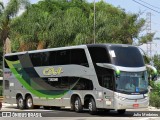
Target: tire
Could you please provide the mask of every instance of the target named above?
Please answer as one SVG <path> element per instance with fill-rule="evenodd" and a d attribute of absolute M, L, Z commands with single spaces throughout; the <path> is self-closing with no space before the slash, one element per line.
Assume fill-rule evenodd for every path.
<path fill-rule="evenodd" d="M 26 101 L 26 108 L 29 109 L 33 109 L 34 107 L 33 100 L 31 96 L 27 96 Z"/>
<path fill-rule="evenodd" d="M 117 110 L 118 114 L 122 114 L 120 115 L 125 114 L 126 110 L 124 109 L 120 110 Z"/>
<path fill-rule="evenodd" d="M 20 96 L 16 99 L 17 103 L 17 108 L 20 109 L 25 109 L 25 101 L 24 101 L 22 96 Z"/>
<path fill-rule="evenodd" d="M 75 111 L 79 113 L 80 111 L 81 113 L 83 109 L 81 101 L 79 97 L 77 97 L 74 102 L 74 107 Z"/>
<path fill-rule="evenodd" d="M 88 106 L 89 110 L 89 113 L 92 115 L 96 114 L 97 112 L 96 104 L 94 99 L 92 98 L 90 98 Z"/>

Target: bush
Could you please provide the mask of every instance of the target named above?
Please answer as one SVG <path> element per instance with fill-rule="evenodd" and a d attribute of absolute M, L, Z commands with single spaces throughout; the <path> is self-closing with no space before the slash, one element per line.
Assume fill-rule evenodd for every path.
<path fill-rule="evenodd" d="M 160 95 L 159 95 L 155 92 L 151 92 L 150 95 L 150 101 L 149 101 L 151 106 L 158 108 L 160 108 Z"/>
<path fill-rule="evenodd" d="M 152 91 L 150 93 L 150 105 L 157 108 L 160 108 L 160 84 L 155 84 L 155 82 L 151 81 L 151 84 L 150 84 L 152 88 Z"/>

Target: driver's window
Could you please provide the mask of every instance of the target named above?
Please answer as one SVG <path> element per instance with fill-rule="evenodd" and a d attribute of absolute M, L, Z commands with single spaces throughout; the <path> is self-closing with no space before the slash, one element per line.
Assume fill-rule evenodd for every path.
<path fill-rule="evenodd" d="M 103 83 L 103 87 L 108 89 L 113 90 L 113 77 L 111 76 L 104 76 L 102 77 Z"/>

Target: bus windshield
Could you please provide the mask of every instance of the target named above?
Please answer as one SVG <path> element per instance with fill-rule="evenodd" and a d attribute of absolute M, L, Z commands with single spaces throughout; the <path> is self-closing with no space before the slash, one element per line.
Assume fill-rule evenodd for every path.
<path fill-rule="evenodd" d="M 111 54 L 111 58 L 112 64 L 113 64 L 117 66 L 130 67 L 141 67 L 145 66 L 144 63 L 143 58 L 138 48 L 137 47 L 129 46 L 110 46 L 109 50 L 110 56 Z"/>
<path fill-rule="evenodd" d="M 144 94 L 148 92 L 148 88 L 147 90 L 148 87 L 147 72 L 145 71 L 141 72 L 121 72 L 121 73 L 120 77 L 116 79 L 116 85 L 115 87 L 117 92 L 129 94 Z"/>

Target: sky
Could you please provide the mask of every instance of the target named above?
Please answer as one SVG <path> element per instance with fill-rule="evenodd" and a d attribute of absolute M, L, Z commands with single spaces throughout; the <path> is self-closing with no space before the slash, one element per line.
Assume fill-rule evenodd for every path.
<path fill-rule="evenodd" d="M 122 8 L 123 10 L 124 8 L 127 13 L 137 13 L 141 12 L 142 13 L 140 17 L 141 18 L 147 19 L 146 15 L 149 11 L 151 14 L 151 32 L 155 32 L 155 36 L 153 41 L 152 48 L 153 53 L 160 54 L 160 40 L 155 40 L 156 37 L 160 38 L 160 0 L 103 0 L 106 2 L 113 5 L 113 6 Z M 29 1 L 33 4 L 36 3 L 41 0 L 31 0 Z M 145 44 L 141 46 L 146 52 L 146 48 L 147 48 Z M 94 2 L 94 0 L 86 0 L 89 2 Z M 7 2 L 8 1 L 10 0 L 3 0 L 6 4 Z M 95 0 L 97 2 L 101 0 Z M 144 33 L 144 34 L 148 32 L 147 31 L 145 32 Z"/>

